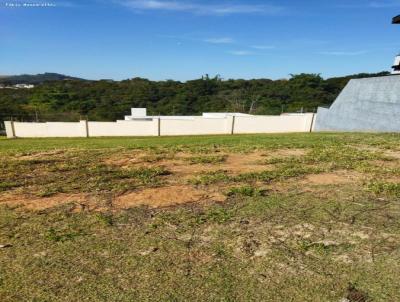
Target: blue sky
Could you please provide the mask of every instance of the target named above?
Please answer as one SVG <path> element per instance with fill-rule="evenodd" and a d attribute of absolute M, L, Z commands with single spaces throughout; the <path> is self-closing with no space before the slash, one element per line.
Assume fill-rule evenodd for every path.
<path fill-rule="evenodd" d="M 224 1 L 216 0 L 51 0 L 24 1 L 0 0 L 0 74 L 11 74 L 55 72 L 92 79 L 109 78 L 120 80 L 138 76 L 156 80 L 172 79 L 186 81 L 208 73 L 212 76 L 219 74 L 223 78 L 287 78 L 290 74 L 303 73 L 319 73 L 325 77 L 338 76 L 362 72 L 375 72 L 390 69 L 395 55 L 400 51 L 400 26 L 391 25 L 391 18 L 400 13 L 400 0 L 277 0 L 273 1 L 249 0 Z M 41 5 L 38 7 L 26 7 L 24 3 Z"/>

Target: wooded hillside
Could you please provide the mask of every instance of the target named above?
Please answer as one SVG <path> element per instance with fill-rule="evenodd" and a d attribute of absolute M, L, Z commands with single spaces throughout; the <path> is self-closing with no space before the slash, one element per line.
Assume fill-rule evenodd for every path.
<path fill-rule="evenodd" d="M 388 75 L 387 71 L 376 74 L 362 74 L 336 78 L 324 79 L 316 74 L 307 74 L 293 75 L 287 80 L 272 80 L 266 79 L 244 80 L 222 80 L 218 77 L 205 76 L 200 79 L 184 82 L 170 80 L 166 81 L 151 81 L 140 77 L 122 81 L 91 81 L 71 79 L 43 82 L 32 89 L 0 89 L 0 108 L 1 120 L 12 118 L 20 120 L 54 120 L 71 121 L 86 117 L 92 120 L 111 120 L 122 119 L 124 115 L 129 113 L 131 107 L 148 107 L 148 114 L 179 115 L 192 115 L 204 112 L 216 112 L 221 111 L 240 112 L 256 114 L 279 114 L 283 112 L 312 112 L 319 106 L 329 106 L 351 78 Z"/>

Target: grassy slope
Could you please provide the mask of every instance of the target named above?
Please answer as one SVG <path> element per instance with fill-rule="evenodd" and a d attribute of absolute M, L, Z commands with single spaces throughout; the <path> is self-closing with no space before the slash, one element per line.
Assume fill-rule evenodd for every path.
<path fill-rule="evenodd" d="M 376 301 L 395 301 L 399 298 L 400 251 L 400 190 L 395 181 L 400 175 L 398 159 L 387 157 L 385 151 L 400 151 L 400 136 L 391 134 L 296 134 L 292 135 L 258 135 L 206 137 L 0 140 L 0 182 L 3 193 L 24 190 L 38 196 L 67 192 L 99 190 L 99 194 L 114 190 L 118 192 L 139 181 L 142 186 L 153 185 L 157 175 L 150 175 L 150 181 L 137 171 L 124 174 L 119 169 L 107 170 L 100 163 L 102 159 L 139 148 L 152 155 L 182 151 L 194 154 L 194 159 L 201 162 L 216 149 L 232 152 L 246 152 L 256 149 L 268 152 L 284 148 L 307 149 L 307 155 L 301 158 L 273 158 L 268 161 L 277 167 L 275 173 L 243 173 L 235 178 L 202 176 L 199 181 L 205 185 L 223 182 L 233 186 L 239 181 L 245 189 L 234 190 L 225 204 L 188 205 L 163 209 L 134 208 L 127 211 L 85 212 L 73 213 L 69 205 L 37 212 L 15 209 L 5 206 L 0 207 L 0 244 L 11 244 L 11 247 L 0 249 L 0 301 L 32 300 L 37 301 L 181 301 L 194 300 L 243 301 L 337 301 L 348 294 L 349 283 Z M 366 178 L 364 182 L 307 187 L 301 180 L 307 173 L 334 172 L 338 170 L 360 174 Z M 281 189 L 268 191 L 266 195 L 257 193 L 256 181 L 273 187 L 279 185 Z M 54 150 L 42 160 L 17 160 L 21 157 Z M 45 172 L 37 183 L 22 175 Z"/>

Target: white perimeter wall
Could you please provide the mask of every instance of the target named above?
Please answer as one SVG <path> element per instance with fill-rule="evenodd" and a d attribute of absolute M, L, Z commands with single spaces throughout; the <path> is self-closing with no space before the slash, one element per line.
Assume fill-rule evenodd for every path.
<path fill-rule="evenodd" d="M 196 117 L 181 119 L 161 119 L 155 118 L 151 120 L 120 121 L 114 122 L 88 122 L 84 121 L 73 123 L 56 122 L 42 123 L 5 122 L 6 127 L 7 137 L 82 137 L 121 136 L 151 136 L 186 135 L 231 134 L 234 126 L 234 134 L 257 133 L 269 133 L 310 132 L 313 126 L 314 114 L 301 114 L 297 115 L 263 116 L 212 118 Z"/>
<path fill-rule="evenodd" d="M 171 136 L 172 135 L 189 135 L 226 134 L 231 133 L 232 123 L 232 117 L 226 118 L 212 118 L 194 117 L 193 119 L 187 120 L 178 119 L 174 120 L 161 120 L 161 135 Z"/>
<path fill-rule="evenodd" d="M 235 134 L 256 133 L 274 133 L 297 132 L 310 132 L 312 126 L 313 118 L 314 114 L 304 114 L 300 115 L 292 115 L 270 116 L 237 117 L 235 119 Z"/>
<path fill-rule="evenodd" d="M 89 136 L 95 137 L 110 136 L 158 136 L 158 122 L 157 118 L 152 120 L 144 121 L 128 121 L 106 122 L 88 122 L 88 128 Z"/>
<path fill-rule="evenodd" d="M 85 120 L 80 122 L 58 122 L 36 123 L 14 122 L 14 136 L 17 137 L 74 137 L 86 137 L 86 124 Z"/>

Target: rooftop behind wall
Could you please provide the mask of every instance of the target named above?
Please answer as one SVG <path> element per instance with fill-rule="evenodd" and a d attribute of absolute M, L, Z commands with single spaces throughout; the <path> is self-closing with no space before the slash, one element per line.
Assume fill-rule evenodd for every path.
<path fill-rule="evenodd" d="M 319 108 L 315 124 L 315 131 L 343 131 L 400 132 L 400 75 L 390 76 L 360 79 L 354 79 L 349 82 L 333 104 L 330 109 L 323 108 Z"/>

